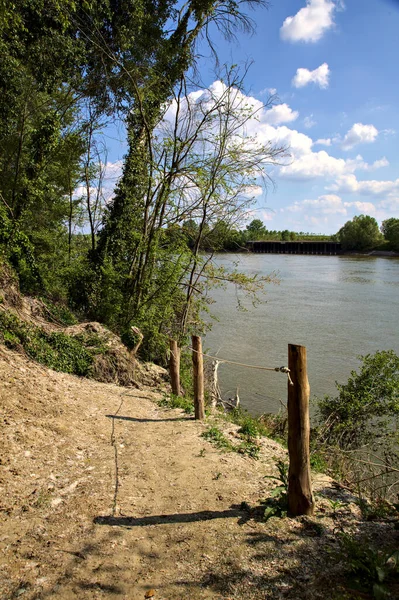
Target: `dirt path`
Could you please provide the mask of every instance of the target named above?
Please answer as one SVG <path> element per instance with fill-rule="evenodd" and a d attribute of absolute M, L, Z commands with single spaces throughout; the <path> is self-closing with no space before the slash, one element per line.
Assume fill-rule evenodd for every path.
<path fill-rule="evenodd" d="M 0 450 L 1 479 L 0 532 L 0 597 L 4 599 L 89 599 L 100 598 L 141 599 L 149 589 L 155 590 L 155 600 L 226 598 L 328 598 L 320 574 L 323 570 L 325 537 L 321 539 L 315 525 L 307 520 L 272 519 L 269 523 L 263 523 L 241 507 L 242 501 L 255 506 L 274 484 L 263 476 L 275 472 L 275 460 L 286 452 L 277 444 L 265 439 L 259 461 L 235 454 L 222 454 L 200 436 L 207 427 L 176 410 L 162 410 L 154 401 L 161 396 L 150 389 L 134 390 L 82 379 L 51 371 L 33 364 L 19 355 L 1 350 L 0 370 L 3 435 Z M 335 525 L 325 514 L 326 527 Z M 229 432 L 235 427 L 226 425 Z"/>

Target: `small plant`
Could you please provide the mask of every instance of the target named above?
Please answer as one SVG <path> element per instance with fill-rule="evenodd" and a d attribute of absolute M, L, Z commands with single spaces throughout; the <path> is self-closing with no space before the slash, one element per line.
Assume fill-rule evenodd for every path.
<path fill-rule="evenodd" d="M 374 500 L 367 499 L 360 497 L 357 503 L 362 513 L 363 518 L 368 521 L 381 520 L 394 516 L 398 516 L 398 512 L 395 506 L 388 502 L 383 498 L 378 498 Z"/>
<path fill-rule="evenodd" d="M 339 538 L 340 544 L 340 553 L 338 557 L 341 561 L 343 558 L 355 585 L 362 591 L 371 592 L 376 600 L 382 600 L 386 598 L 392 597 L 389 592 L 389 583 L 390 579 L 399 574 L 399 551 L 392 552 L 382 551 L 378 551 L 369 545 L 360 542 L 347 533 L 342 533 Z"/>
<path fill-rule="evenodd" d="M 259 459 L 260 448 L 259 444 L 252 437 L 248 436 L 237 448 L 236 446 L 236 451 L 241 454 L 244 454 L 254 459 Z"/>
<path fill-rule="evenodd" d="M 274 516 L 284 518 L 287 516 L 288 506 L 288 464 L 282 460 L 278 460 L 276 464 L 279 473 L 279 477 L 271 476 L 265 476 L 265 478 L 272 479 L 280 483 L 270 492 L 270 497 L 261 503 L 266 506 L 263 517 L 265 521 Z"/>
<path fill-rule="evenodd" d="M 248 436 L 237 446 L 231 443 L 218 427 L 213 426 L 201 435 L 203 437 L 212 443 L 218 448 L 227 451 L 236 452 L 240 454 L 246 455 L 257 460 L 259 457 L 260 446 L 252 438 Z"/>
<path fill-rule="evenodd" d="M 333 518 L 335 518 L 337 514 L 337 511 L 345 505 L 340 501 L 338 500 L 329 499 L 330 504 L 333 510 Z"/>
<path fill-rule="evenodd" d="M 56 304 L 45 298 L 41 298 L 42 302 L 45 304 L 49 318 L 63 325 L 68 326 L 74 325 L 78 323 L 78 321 L 73 313 L 69 309 L 65 304 Z"/>
<path fill-rule="evenodd" d="M 194 414 L 194 405 L 189 399 L 174 395 L 175 394 L 169 394 L 171 395 L 166 395 L 158 402 L 159 406 L 171 408 L 177 408 L 182 409 L 185 413 L 190 414 Z"/>
<path fill-rule="evenodd" d="M 225 436 L 220 429 L 215 426 L 211 426 L 207 431 L 201 434 L 203 438 L 209 441 L 217 447 L 217 448 L 228 451 L 234 451 L 235 449 L 231 443 Z"/>
<path fill-rule="evenodd" d="M 310 457 L 310 465 L 313 471 L 317 472 L 318 473 L 324 473 L 328 470 L 328 465 L 322 453 L 316 450 L 311 452 Z"/>

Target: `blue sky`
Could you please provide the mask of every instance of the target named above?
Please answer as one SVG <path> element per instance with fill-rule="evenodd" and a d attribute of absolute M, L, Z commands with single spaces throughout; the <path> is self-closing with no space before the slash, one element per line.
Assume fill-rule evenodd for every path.
<path fill-rule="evenodd" d="M 290 165 L 270 171 L 276 187 L 258 197 L 254 218 L 261 218 L 269 229 L 333 233 L 356 214 L 368 214 L 375 217 L 379 223 L 386 218 L 399 216 L 399 158 L 398 154 L 399 120 L 399 2 L 391 0 L 276 0 L 266 9 L 258 9 L 250 14 L 256 23 L 256 32 L 251 36 L 239 34 L 236 41 L 225 41 L 217 32 L 213 35 L 220 63 L 241 65 L 253 61 L 246 79 L 246 91 L 250 97 L 265 102 L 271 92 L 277 94 L 273 113 L 264 111 L 257 128 L 263 139 L 282 140 L 292 148 Z M 205 46 L 198 48 L 203 55 L 198 63 L 204 85 L 211 85 L 216 79 L 213 60 Z M 124 147 L 113 143 L 108 159 L 114 163 L 123 156 Z"/>

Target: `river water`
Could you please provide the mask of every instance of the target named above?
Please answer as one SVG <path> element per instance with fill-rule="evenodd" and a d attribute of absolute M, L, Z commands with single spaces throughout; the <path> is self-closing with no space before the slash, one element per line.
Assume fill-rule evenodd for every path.
<path fill-rule="evenodd" d="M 219 264 L 229 267 L 238 262 L 238 269 L 249 275 L 266 275 L 275 270 L 280 281 L 279 285 L 267 284 L 265 302 L 254 308 L 250 302 L 241 296 L 246 312 L 237 310 L 237 294 L 234 286 L 210 291 L 214 302 L 211 306 L 211 312 L 217 319 L 204 339 L 204 351 L 229 360 L 271 367 L 287 365 L 287 343 L 300 344 L 307 347 L 308 373 L 312 397 L 335 393 L 335 381 L 346 383 L 351 370 L 359 367 L 358 356 L 381 350 L 393 349 L 399 354 L 399 258 L 374 257 L 279 255 L 257 254 L 224 254 L 216 257 Z M 242 406 L 255 415 L 265 412 L 278 412 L 287 395 L 287 377 L 280 373 L 261 371 L 225 364 L 219 366 L 219 379 L 224 399 L 233 396 L 238 385 Z"/>

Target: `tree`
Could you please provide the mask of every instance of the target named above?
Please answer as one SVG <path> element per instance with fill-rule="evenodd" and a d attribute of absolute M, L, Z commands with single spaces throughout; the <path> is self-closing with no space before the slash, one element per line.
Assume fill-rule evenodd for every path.
<path fill-rule="evenodd" d="M 99 250 L 109 257 L 118 286 L 123 290 L 123 301 L 118 319 L 121 327 L 129 327 L 134 321 L 152 340 L 156 337 L 154 329 L 163 334 L 185 335 L 191 327 L 200 326 L 199 311 L 202 293 L 211 280 L 221 282 L 227 279 L 227 273 L 220 274 L 212 263 L 212 254 L 205 258 L 201 254 L 202 247 L 211 252 L 218 249 L 227 228 L 232 228 L 246 213 L 253 200 L 252 187 L 266 181 L 267 164 L 275 164 L 285 153 L 285 148 L 262 143 L 246 135 L 245 126 L 254 113 L 241 90 L 242 80 L 234 69 L 226 73 L 224 79 L 209 89 L 190 92 L 184 77 L 178 85 L 173 99 L 164 108 L 164 114 L 146 142 L 150 162 L 126 163 L 123 177 L 107 216 L 106 226 L 100 236 Z M 172 226 L 181 224 L 190 238 L 188 248 L 177 235 L 170 235 Z M 103 317 L 103 289 L 108 290 L 108 285 L 100 285 L 95 311 Z M 236 274 L 232 277 L 239 286 L 248 283 L 252 290 L 255 284 Z M 116 211 L 117 205 L 123 210 L 129 202 L 130 209 L 121 218 Z M 160 326 L 160 314 L 169 316 L 163 319 L 164 325 Z"/>
<path fill-rule="evenodd" d="M 267 234 L 267 230 L 263 222 L 259 219 L 255 219 L 248 224 L 246 228 L 248 234 L 248 240 L 257 241 L 265 238 Z"/>
<path fill-rule="evenodd" d="M 386 240 L 390 242 L 391 248 L 396 251 L 399 251 L 399 219 L 395 218 L 391 218 L 386 220 L 382 223 L 381 230 Z"/>
<path fill-rule="evenodd" d="M 377 221 L 373 217 L 366 215 L 360 215 L 354 217 L 341 228 L 337 234 L 344 250 L 352 250 L 365 251 L 372 250 L 380 241 L 382 236 L 379 230 Z"/>

